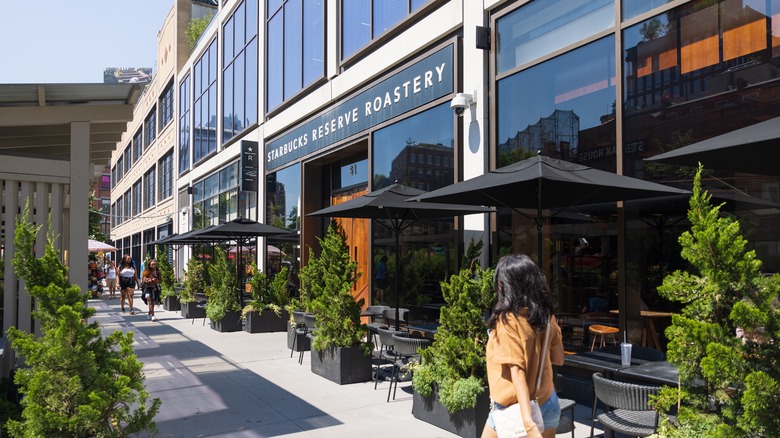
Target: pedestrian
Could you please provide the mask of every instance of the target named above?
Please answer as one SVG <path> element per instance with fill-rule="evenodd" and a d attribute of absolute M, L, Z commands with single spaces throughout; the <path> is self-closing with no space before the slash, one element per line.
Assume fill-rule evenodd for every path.
<path fill-rule="evenodd" d="M 120 303 L 122 312 L 125 312 L 125 299 L 128 303 L 130 308 L 130 314 L 134 316 L 135 312 L 133 305 L 134 292 L 136 285 L 140 283 L 138 277 L 138 271 L 135 263 L 129 254 L 125 254 L 120 262 L 118 267 L 119 273 L 120 297 Z"/>
<path fill-rule="evenodd" d="M 155 311 L 155 305 L 160 302 L 160 294 L 161 274 L 157 266 L 156 260 L 150 260 L 147 265 L 142 274 L 143 283 L 142 297 L 147 298 L 144 300 L 148 305 L 148 319 L 156 322 Z"/>
<path fill-rule="evenodd" d="M 490 397 L 493 403 L 493 410 L 503 409 L 515 403 L 519 405 L 523 424 L 530 438 L 554 437 L 560 418 L 560 409 L 553 382 L 553 365 L 564 365 L 564 354 L 560 330 L 553 313 L 552 298 L 544 275 L 535 263 L 525 255 L 514 254 L 502 257 L 499 261 L 494 274 L 494 287 L 498 298 L 490 313 L 487 322 L 489 334 L 486 350 L 487 373 Z M 539 404 L 544 422 L 544 432 L 540 431 L 531 416 L 531 400 L 536 400 Z M 498 436 L 492 410 L 482 432 L 482 438 L 490 438 Z M 549 334 L 547 353 L 543 355 L 543 344 Z M 537 377 L 541 371 L 541 381 Z"/>
<path fill-rule="evenodd" d="M 106 280 L 107 286 L 109 290 L 109 295 L 110 299 L 116 298 L 117 274 L 117 270 L 115 262 L 112 260 L 110 260 L 107 266 L 106 271 Z"/>
<path fill-rule="evenodd" d="M 377 289 L 376 294 L 376 302 L 384 304 L 385 300 L 385 291 L 388 285 L 388 278 L 387 263 L 388 259 L 386 255 L 383 255 L 377 263 L 374 278 Z"/>

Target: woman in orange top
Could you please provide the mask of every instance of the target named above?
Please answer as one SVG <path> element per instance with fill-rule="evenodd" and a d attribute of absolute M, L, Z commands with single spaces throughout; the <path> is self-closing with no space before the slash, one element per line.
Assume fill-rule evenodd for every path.
<path fill-rule="evenodd" d="M 497 295 L 497 301 L 488 317 L 489 337 L 486 349 L 487 359 L 487 372 L 490 395 L 496 409 L 501 409 L 518 402 L 524 425 L 530 438 L 555 436 L 560 417 L 560 409 L 553 383 L 553 364 L 561 365 L 565 362 L 560 330 L 553 314 L 553 305 L 545 276 L 528 256 L 515 254 L 501 257 L 494 274 L 494 285 Z M 534 399 L 538 400 L 544 420 L 544 432 L 540 431 L 532 419 L 530 403 Z M 550 327 L 548 352 L 541 366 L 542 377 L 540 385 L 536 388 L 540 357 L 548 323 Z M 491 411 L 482 434 L 483 438 L 497 437 Z"/>

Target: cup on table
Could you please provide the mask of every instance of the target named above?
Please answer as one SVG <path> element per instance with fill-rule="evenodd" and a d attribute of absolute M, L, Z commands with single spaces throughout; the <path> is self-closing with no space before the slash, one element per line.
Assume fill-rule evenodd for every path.
<path fill-rule="evenodd" d="M 624 342 L 620 344 L 621 346 L 621 363 L 623 366 L 627 366 L 631 365 L 631 361 L 632 345 L 631 343 Z"/>

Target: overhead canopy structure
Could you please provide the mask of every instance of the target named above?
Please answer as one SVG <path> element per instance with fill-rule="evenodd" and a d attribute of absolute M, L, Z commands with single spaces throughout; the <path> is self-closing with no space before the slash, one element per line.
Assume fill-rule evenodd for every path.
<path fill-rule="evenodd" d="M 118 249 L 114 246 L 92 239 L 88 239 L 88 248 L 89 252 L 106 252 L 117 251 Z"/>
<path fill-rule="evenodd" d="M 143 90 L 140 84 L 0 84 L 0 181 L 5 188 L 1 201 L 4 212 L 1 238 L 5 253 L 5 286 L 3 332 L 11 325 L 28 332 L 34 331 L 31 322 L 32 299 L 27 291 L 20 288 L 11 263 L 15 249 L 13 241 L 18 213 L 29 202 L 32 221 L 43 226 L 44 237 L 50 229 L 58 238 L 55 245 L 66 254 L 69 266 L 86 266 L 88 258 L 89 188 L 92 177 L 101 174 L 133 116 L 133 108 Z M 87 288 L 87 269 L 69 269 L 70 281 L 83 288 Z M 6 376 L 14 356 L 7 353 L 3 356 L 2 373 Z M 36 242 L 36 252 L 42 255 L 45 239 Z"/>
<path fill-rule="evenodd" d="M 711 169 L 726 170 L 775 176 L 780 176 L 780 168 L 776 159 L 780 154 L 780 116 L 766 121 L 755 124 L 661 154 L 646 159 L 646 161 L 692 166 L 697 166 L 700 161 L 705 168 Z"/>

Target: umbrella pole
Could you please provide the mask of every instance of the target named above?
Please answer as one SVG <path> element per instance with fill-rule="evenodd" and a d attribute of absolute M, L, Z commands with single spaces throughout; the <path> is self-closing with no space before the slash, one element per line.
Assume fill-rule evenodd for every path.
<path fill-rule="evenodd" d="M 395 274 L 394 278 L 395 300 L 395 329 L 396 331 L 400 330 L 399 318 L 400 312 L 399 310 L 400 304 L 399 275 L 400 271 L 400 260 L 399 256 L 400 248 L 400 243 L 399 239 L 400 235 L 400 229 L 394 230 L 395 240 Z"/>

